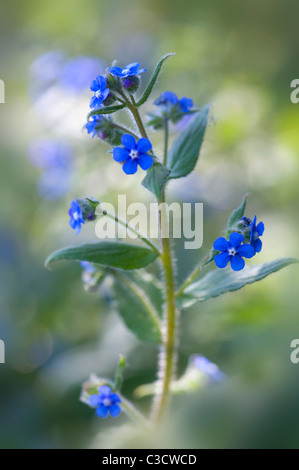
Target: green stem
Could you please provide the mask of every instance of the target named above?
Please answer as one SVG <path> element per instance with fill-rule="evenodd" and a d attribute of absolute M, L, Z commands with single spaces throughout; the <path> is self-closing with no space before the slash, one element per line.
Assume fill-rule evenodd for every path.
<path fill-rule="evenodd" d="M 177 297 L 181 295 L 182 295 L 185 290 L 196 278 L 201 271 L 204 266 L 206 262 L 209 257 L 209 253 L 199 264 L 188 277 L 179 289 L 176 294 Z"/>
<path fill-rule="evenodd" d="M 125 227 L 133 233 L 141 240 L 153 250 L 159 254 L 160 256 L 160 251 L 159 249 L 153 242 L 136 230 L 128 223 L 122 220 L 115 215 L 111 214 L 105 210 L 104 211 L 103 209 L 102 214 L 96 214 L 98 215 L 102 215 L 106 216 L 111 219 L 116 221 L 119 224 Z"/>
<path fill-rule="evenodd" d="M 114 122 L 112 125 L 112 127 L 117 128 L 123 131 L 128 134 L 130 134 L 136 139 L 134 140 L 138 140 L 138 136 L 133 132 L 129 129 L 119 124 Z"/>
<path fill-rule="evenodd" d="M 129 417 L 131 420 L 140 425 L 143 427 L 147 427 L 150 425 L 149 424 L 145 417 L 135 408 L 133 404 L 126 399 L 121 395 L 121 399 L 122 401 L 121 406 L 124 411 Z"/>
<path fill-rule="evenodd" d="M 148 139 L 148 135 L 147 134 L 144 126 L 138 109 L 136 105 L 135 99 L 134 98 L 132 94 L 131 97 L 132 103 L 128 102 L 127 101 L 127 105 L 133 116 L 140 132 L 141 136 Z"/>
<path fill-rule="evenodd" d="M 163 339 L 163 345 L 159 362 L 159 370 L 158 375 L 161 382 L 161 389 L 154 399 L 153 418 L 155 423 L 159 423 L 164 413 L 168 400 L 170 392 L 170 386 L 175 372 L 176 346 L 176 330 L 177 312 L 175 298 L 175 289 L 171 250 L 169 237 L 163 237 L 162 229 L 163 223 L 169 223 L 165 219 L 166 216 L 163 212 L 163 208 L 159 207 L 159 220 L 160 232 L 162 236 L 162 253 L 161 257 L 165 286 L 165 331 Z M 165 192 L 158 202 L 165 203 Z"/>
<path fill-rule="evenodd" d="M 169 133 L 169 123 L 167 118 L 165 118 L 163 123 L 164 125 L 164 154 L 163 165 L 166 166 L 167 166 L 168 147 Z"/>

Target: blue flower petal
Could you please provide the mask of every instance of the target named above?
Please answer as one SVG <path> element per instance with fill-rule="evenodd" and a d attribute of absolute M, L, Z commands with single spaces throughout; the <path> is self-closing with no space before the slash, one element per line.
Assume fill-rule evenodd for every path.
<path fill-rule="evenodd" d="M 256 227 L 256 231 L 257 231 L 259 236 L 262 236 L 264 232 L 264 224 L 263 222 L 259 222 L 259 223 Z"/>
<path fill-rule="evenodd" d="M 100 387 L 99 387 L 98 391 L 101 396 L 101 398 L 110 397 L 111 393 L 111 388 L 109 387 L 110 386 L 104 385 Z"/>
<path fill-rule="evenodd" d="M 259 239 L 255 240 L 253 247 L 256 253 L 259 253 L 261 251 L 262 247 L 262 241 L 258 238 Z"/>
<path fill-rule="evenodd" d="M 113 75 L 120 77 L 122 76 L 122 68 L 120 67 L 112 67 L 108 68 L 108 71 Z"/>
<path fill-rule="evenodd" d="M 117 147 L 113 149 L 113 156 L 114 160 L 118 162 L 122 162 L 126 161 L 129 157 L 129 151 L 125 149 L 120 147 Z"/>
<path fill-rule="evenodd" d="M 179 102 L 179 103 L 181 107 L 183 112 L 187 112 L 191 107 L 192 109 L 193 104 L 193 100 L 190 98 L 183 97 Z"/>
<path fill-rule="evenodd" d="M 215 256 L 215 263 L 217 267 L 221 268 L 225 268 L 227 265 L 230 259 L 230 256 L 225 252 L 223 253 L 221 253 Z"/>
<path fill-rule="evenodd" d="M 123 171 L 127 174 L 135 174 L 137 171 L 137 160 L 135 159 L 129 158 L 124 164 L 122 168 L 123 168 Z"/>
<path fill-rule="evenodd" d="M 108 414 L 108 408 L 103 405 L 100 405 L 96 410 L 96 414 L 101 418 L 106 418 Z"/>
<path fill-rule="evenodd" d="M 223 237 L 219 237 L 218 240 L 217 238 L 213 244 L 213 248 L 216 250 L 221 251 L 227 251 L 230 246 L 229 242 Z"/>
<path fill-rule="evenodd" d="M 229 241 L 232 246 L 236 248 L 240 246 L 240 245 L 244 240 L 244 236 L 242 234 L 235 232 L 234 232 L 230 234 Z"/>
<path fill-rule="evenodd" d="M 245 265 L 245 261 L 237 254 L 237 255 L 231 257 L 231 266 L 234 271 L 239 271 L 243 269 Z"/>
<path fill-rule="evenodd" d="M 238 255 L 239 255 L 246 258 L 250 258 L 254 256 L 255 254 L 255 250 L 252 245 L 248 244 L 242 244 L 238 249 Z"/>
<path fill-rule="evenodd" d="M 117 393 L 113 393 L 110 397 L 111 400 L 113 404 L 120 403 L 121 403 L 121 400 L 118 394 Z"/>
<path fill-rule="evenodd" d="M 116 417 L 120 415 L 121 411 L 121 408 L 117 405 L 113 404 L 115 405 L 111 405 L 109 409 L 110 413 L 112 417 Z"/>
<path fill-rule="evenodd" d="M 125 148 L 130 151 L 131 150 L 135 150 L 136 148 L 135 138 L 131 135 L 129 134 L 125 134 L 121 137 L 121 141 Z"/>
<path fill-rule="evenodd" d="M 95 394 L 89 397 L 89 404 L 93 407 L 98 407 L 100 405 L 101 401 L 101 399 L 99 395 Z"/>
<path fill-rule="evenodd" d="M 99 84 L 97 79 L 96 79 L 92 81 L 90 86 L 90 90 L 94 92 L 98 91 L 99 88 Z"/>
<path fill-rule="evenodd" d="M 140 154 L 138 158 L 138 163 L 140 167 L 144 170 L 146 170 L 150 168 L 153 164 L 153 160 L 152 157 L 146 154 Z"/>
<path fill-rule="evenodd" d="M 98 103 L 98 99 L 95 95 L 91 98 L 90 103 L 90 105 L 89 105 L 91 109 L 95 108 L 99 106 L 100 106 L 101 102 L 99 105 Z"/>
<path fill-rule="evenodd" d="M 140 64 L 136 62 L 132 63 L 131 63 L 125 66 L 125 69 L 130 69 L 128 70 L 132 71 L 136 72 L 138 69 Z"/>
<path fill-rule="evenodd" d="M 97 77 L 98 81 L 99 81 L 100 89 L 103 90 L 106 88 L 107 84 L 107 82 L 104 76 L 101 75 Z"/>
<path fill-rule="evenodd" d="M 177 95 L 172 92 L 168 91 L 167 90 L 164 94 L 164 98 L 169 102 L 175 104 L 179 101 Z"/>
<path fill-rule="evenodd" d="M 106 89 L 102 92 L 102 96 L 101 97 L 103 102 L 107 97 L 108 97 L 109 93 L 110 92 L 108 88 Z"/>
<path fill-rule="evenodd" d="M 152 145 L 148 138 L 140 138 L 137 143 L 136 147 L 138 152 L 143 154 L 151 150 L 152 149 Z"/>

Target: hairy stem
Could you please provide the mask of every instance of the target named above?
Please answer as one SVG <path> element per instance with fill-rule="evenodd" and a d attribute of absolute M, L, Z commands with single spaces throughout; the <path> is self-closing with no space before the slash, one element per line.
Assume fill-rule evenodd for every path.
<path fill-rule="evenodd" d="M 163 333 L 163 344 L 161 354 L 159 360 L 159 369 L 158 373 L 161 387 L 157 392 L 154 400 L 153 415 L 154 421 L 157 425 L 163 416 L 168 401 L 170 390 L 170 386 L 175 372 L 176 348 L 176 320 L 177 312 L 175 298 L 175 291 L 173 267 L 171 250 L 169 237 L 163 237 L 163 225 L 168 222 L 165 218 L 167 217 L 163 210 L 163 203 L 165 203 L 165 195 L 164 193 L 158 202 L 162 204 L 159 208 L 159 222 L 162 244 L 162 254 L 161 256 L 165 287 L 165 330 Z"/>
<path fill-rule="evenodd" d="M 168 147 L 169 133 L 169 123 L 167 118 L 165 118 L 164 121 L 164 152 L 163 165 L 166 166 L 167 166 Z"/>
<path fill-rule="evenodd" d="M 114 220 L 119 224 L 125 227 L 133 233 L 142 241 L 152 249 L 160 255 L 160 251 L 158 247 L 150 240 L 139 232 L 128 223 L 119 218 L 115 215 L 110 213 L 103 209 L 102 214 L 98 214 L 98 215 L 102 215 Z"/>

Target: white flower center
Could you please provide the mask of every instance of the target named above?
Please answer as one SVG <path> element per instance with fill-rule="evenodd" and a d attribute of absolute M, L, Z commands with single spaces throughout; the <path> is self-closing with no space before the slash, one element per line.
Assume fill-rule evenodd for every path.
<path fill-rule="evenodd" d="M 110 407 L 112 403 L 110 398 L 105 398 L 103 401 L 103 405 L 106 407 Z"/>
<path fill-rule="evenodd" d="M 235 256 L 237 254 L 237 250 L 233 247 L 232 247 L 228 249 L 228 254 L 231 256 Z"/>
<path fill-rule="evenodd" d="M 256 240 L 259 238 L 259 234 L 256 230 L 253 235 L 253 239 Z"/>
<path fill-rule="evenodd" d="M 95 92 L 95 96 L 98 98 L 100 98 L 102 96 L 102 92 L 103 91 L 99 90 Z"/>
<path fill-rule="evenodd" d="M 136 150 L 131 150 L 129 155 L 131 155 L 129 156 L 133 159 L 136 159 L 138 156 L 138 151 Z"/>
<path fill-rule="evenodd" d="M 73 218 L 77 221 L 78 221 L 80 217 L 79 213 L 76 211 L 75 213 L 74 211 Z"/>

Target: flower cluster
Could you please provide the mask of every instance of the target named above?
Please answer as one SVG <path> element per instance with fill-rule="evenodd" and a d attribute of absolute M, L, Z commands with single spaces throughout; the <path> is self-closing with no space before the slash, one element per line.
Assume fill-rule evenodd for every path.
<path fill-rule="evenodd" d="M 29 158 L 31 163 L 41 171 L 41 172 L 38 182 L 38 193 L 44 198 L 50 200 L 55 200 L 60 198 L 69 190 L 73 168 L 73 152 L 70 146 L 64 142 L 59 140 L 36 140 L 31 145 L 29 151 Z"/>
<path fill-rule="evenodd" d="M 218 268 L 225 268 L 230 261 L 231 267 L 235 272 L 243 269 L 245 265 L 245 262 L 243 258 L 252 258 L 255 254 L 260 252 L 262 248 L 262 242 L 259 237 L 263 235 L 264 229 L 263 221 L 256 225 L 256 215 L 253 220 L 253 221 L 247 217 L 243 216 L 237 224 L 237 227 L 241 233 L 237 232 L 232 232 L 227 240 L 223 237 L 219 237 L 213 244 L 214 250 L 222 252 L 215 256 L 215 262 Z M 249 241 L 249 244 L 244 242 Z"/>
<path fill-rule="evenodd" d="M 149 113 L 150 120 L 147 124 L 155 129 L 160 129 L 163 125 L 163 121 L 168 120 L 174 124 L 181 120 L 184 115 L 192 113 L 193 103 L 193 99 L 184 97 L 180 99 L 178 97 L 174 92 L 167 91 L 162 94 L 161 93 L 159 97 L 154 103 L 159 109 L 159 113 Z"/>
<path fill-rule="evenodd" d="M 111 387 L 104 385 L 98 388 L 98 394 L 91 395 L 89 399 L 89 403 L 92 407 L 96 408 L 96 413 L 100 418 L 107 418 L 109 412 L 112 417 L 117 417 L 121 413 L 121 409 L 118 404 L 122 402 L 120 398 L 117 393 L 112 393 Z"/>
<path fill-rule="evenodd" d="M 135 174 L 137 171 L 138 165 L 144 170 L 149 169 L 153 164 L 153 159 L 147 152 L 151 151 L 152 146 L 149 140 L 145 138 L 139 139 L 137 144 L 134 137 L 130 134 L 126 134 L 122 136 L 121 141 L 124 147 L 118 147 L 114 148 L 113 152 L 113 156 L 114 160 L 118 162 L 123 163 L 123 171 L 127 174 Z"/>
<path fill-rule="evenodd" d="M 91 83 L 90 88 L 94 93 L 90 101 L 90 109 L 99 109 L 104 105 L 108 106 L 114 102 L 117 98 L 113 92 L 114 91 L 121 91 L 122 87 L 126 88 L 129 92 L 133 92 L 137 90 L 139 85 L 139 75 L 145 72 L 147 70 L 143 68 L 140 69 L 138 63 L 133 63 L 126 65 L 124 69 L 117 66 L 113 66 L 107 69 L 107 76 L 98 75 Z"/>
<path fill-rule="evenodd" d="M 87 222 L 95 220 L 96 216 L 95 211 L 98 205 L 99 205 L 99 201 L 95 200 L 91 198 L 83 198 L 79 199 L 76 199 L 71 202 L 70 208 L 68 212 L 70 219 L 69 223 L 71 227 L 75 230 L 77 235 L 81 232 L 81 225 Z"/>

